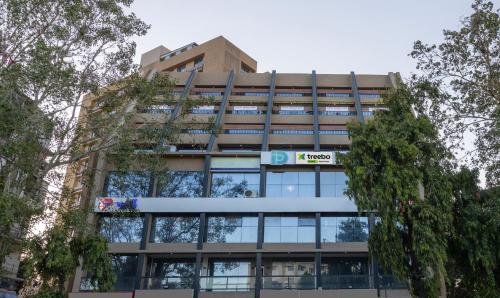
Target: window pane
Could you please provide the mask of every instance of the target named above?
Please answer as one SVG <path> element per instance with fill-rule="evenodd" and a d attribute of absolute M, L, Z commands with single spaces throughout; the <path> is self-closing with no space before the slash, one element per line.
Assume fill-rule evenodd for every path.
<path fill-rule="evenodd" d="M 296 172 L 285 172 L 283 173 L 282 174 L 282 183 L 285 184 L 298 184 L 298 173 Z"/>
<path fill-rule="evenodd" d="M 243 222 L 251 224 L 257 221 L 257 217 L 246 217 L 242 219 L 241 217 L 233 217 L 209 217 L 208 222 L 208 230 L 207 241 L 210 243 L 233 243 L 252 242 L 256 242 L 257 229 L 257 225 L 253 226 L 249 226 L 244 228 L 241 227 Z M 249 233 L 245 234 L 242 233 Z"/>
<path fill-rule="evenodd" d="M 281 217 L 267 217 L 266 215 L 265 220 L 265 226 L 268 227 L 273 226 L 277 227 L 281 226 Z"/>
<path fill-rule="evenodd" d="M 298 242 L 301 243 L 311 243 L 315 242 L 315 227 L 308 226 L 306 227 L 299 227 L 298 230 Z"/>
<path fill-rule="evenodd" d="M 323 184 L 334 184 L 335 179 L 334 176 L 334 172 L 321 172 L 320 175 L 320 183 Z"/>
<path fill-rule="evenodd" d="M 329 185 L 321 184 L 321 197 L 336 197 L 336 189 L 335 185 Z"/>
<path fill-rule="evenodd" d="M 299 217 L 298 220 L 298 226 L 315 226 L 315 218 L 313 217 Z"/>
<path fill-rule="evenodd" d="M 227 198 L 244 197 L 245 191 L 249 190 L 253 192 L 258 195 L 260 174 L 256 173 L 212 173 L 211 192 L 211 197 L 225 197 Z M 252 183 L 255 182 L 256 184 Z"/>
<path fill-rule="evenodd" d="M 203 188 L 203 177 L 202 172 L 182 171 L 171 171 L 159 175 L 158 179 L 157 196 L 164 197 L 201 197 Z"/>
<path fill-rule="evenodd" d="M 282 197 L 281 189 L 281 185 L 267 185 L 266 188 L 266 197 Z"/>
<path fill-rule="evenodd" d="M 241 242 L 244 243 L 256 243 L 257 241 L 257 228 L 256 226 L 254 227 L 243 227 L 242 229 L 242 233 Z"/>
<path fill-rule="evenodd" d="M 264 241 L 267 243 L 277 243 L 281 242 L 280 233 L 280 227 L 265 227 L 264 232 Z"/>
<path fill-rule="evenodd" d="M 242 226 L 252 227 L 254 226 L 258 226 L 258 217 L 243 217 L 242 220 Z"/>
<path fill-rule="evenodd" d="M 199 228 L 199 217 L 156 217 L 154 225 L 154 242 L 159 243 L 192 243 L 197 242 L 198 238 Z"/>
<path fill-rule="evenodd" d="M 315 186 L 314 184 L 312 185 L 299 185 L 299 191 L 298 196 L 301 197 L 315 197 Z"/>
<path fill-rule="evenodd" d="M 266 177 L 266 183 L 269 184 L 276 184 L 281 185 L 282 183 L 282 173 L 276 172 L 267 172 Z"/>
<path fill-rule="evenodd" d="M 297 227 L 282 227 L 281 230 L 281 242 L 284 243 L 297 243 Z"/>
<path fill-rule="evenodd" d="M 100 233 L 112 243 L 137 243 L 141 241 L 142 237 L 143 221 L 143 217 L 101 217 Z"/>
<path fill-rule="evenodd" d="M 282 191 L 281 189 L 282 195 L 282 197 L 287 198 L 294 198 L 298 197 L 298 185 L 292 184 L 288 185 L 282 185 Z"/>
<path fill-rule="evenodd" d="M 114 273 L 116 277 L 116 281 L 113 287 L 113 290 L 118 291 L 127 291 L 133 289 L 133 283 L 137 269 L 137 255 L 113 255 L 112 258 L 112 265 Z"/>
<path fill-rule="evenodd" d="M 298 225 L 298 217 L 281 217 L 281 226 L 288 226 L 297 227 Z"/>
<path fill-rule="evenodd" d="M 298 182 L 300 184 L 310 184 L 314 185 L 315 183 L 315 173 L 313 172 L 300 172 L 298 173 L 299 177 Z"/>
<path fill-rule="evenodd" d="M 149 189 L 150 185 L 150 181 L 151 177 L 149 172 L 132 171 L 124 173 L 120 172 L 108 172 L 107 187 L 105 191 L 106 196 L 117 197 L 144 197 L 148 196 Z"/>

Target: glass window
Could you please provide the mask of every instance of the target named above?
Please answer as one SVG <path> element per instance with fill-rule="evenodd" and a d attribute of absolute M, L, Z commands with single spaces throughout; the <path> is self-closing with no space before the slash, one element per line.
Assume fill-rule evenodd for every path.
<path fill-rule="evenodd" d="M 228 198 L 245 197 L 257 197 L 259 192 L 260 178 L 260 173 L 212 173 L 211 190 L 211 197 L 224 197 Z"/>
<path fill-rule="evenodd" d="M 210 243 L 256 243 L 257 239 L 257 235 L 258 217 L 253 217 L 227 216 L 225 217 L 209 217 L 208 222 L 208 230 L 207 241 Z"/>
<path fill-rule="evenodd" d="M 321 242 L 366 242 L 368 239 L 368 217 L 321 217 Z"/>
<path fill-rule="evenodd" d="M 148 277 L 145 284 L 147 289 L 179 289 L 192 288 L 195 274 L 195 264 L 194 260 L 175 259 L 153 258 L 148 267 Z"/>
<path fill-rule="evenodd" d="M 106 238 L 107 238 L 110 243 L 138 243 L 142 240 L 143 221 L 143 217 L 102 217 L 100 223 L 100 234 Z"/>
<path fill-rule="evenodd" d="M 267 172 L 266 187 L 266 197 L 296 198 L 301 197 L 315 197 L 315 172 Z"/>
<path fill-rule="evenodd" d="M 154 234 L 152 238 L 155 243 L 194 243 L 198 241 L 199 227 L 199 217 L 155 217 L 153 231 Z"/>
<path fill-rule="evenodd" d="M 347 189 L 347 183 L 348 179 L 344 172 L 320 172 L 320 187 L 321 197 L 346 197 L 345 192 Z"/>
<path fill-rule="evenodd" d="M 201 197 L 203 189 L 203 176 L 202 172 L 196 171 L 169 171 L 164 173 L 158 177 L 157 196 L 162 197 L 175 197 L 179 198 L 194 197 Z"/>
<path fill-rule="evenodd" d="M 323 287 L 327 289 L 346 289 L 369 288 L 368 258 L 323 258 L 321 267 L 322 283 Z"/>
<path fill-rule="evenodd" d="M 310 216 L 304 217 L 284 216 L 280 217 L 270 216 L 266 216 L 264 224 L 264 242 L 271 243 L 311 243 L 315 242 L 315 218 Z"/>
<path fill-rule="evenodd" d="M 126 172 L 125 173 L 113 171 L 108 173 L 106 188 L 104 192 L 106 196 L 115 197 L 144 197 L 148 196 L 149 191 L 150 187 L 151 176 L 149 172 L 142 172 L 138 171 Z"/>
<path fill-rule="evenodd" d="M 112 255 L 112 266 L 116 277 L 116 281 L 113 290 L 118 291 L 129 291 L 134 289 L 135 276 L 137 271 L 137 255 Z"/>

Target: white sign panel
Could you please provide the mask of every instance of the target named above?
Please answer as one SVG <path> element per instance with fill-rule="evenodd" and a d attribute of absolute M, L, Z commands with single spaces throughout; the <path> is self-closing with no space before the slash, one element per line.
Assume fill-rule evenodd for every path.
<path fill-rule="evenodd" d="M 333 152 L 296 152 L 296 156 L 295 161 L 296 164 L 322 165 L 323 164 L 334 164 L 334 157 Z"/>
<path fill-rule="evenodd" d="M 233 110 L 238 111 L 255 111 L 257 110 L 257 106 L 235 106 L 234 105 Z"/>
<path fill-rule="evenodd" d="M 280 109 L 284 111 L 303 111 L 304 109 L 304 107 L 300 106 L 281 106 Z"/>
<path fill-rule="evenodd" d="M 201 110 L 214 110 L 215 108 L 215 106 L 210 106 L 207 105 L 203 106 L 197 106 L 196 109 Z"/>
<path fill-rule="evenodd" d="M 349 107 L 326 107 L 326 111 L 332 111 L 347 112 L 349 111 Z"/>
<path fill-rule="evenodd" d="M 388 108 L 382 107 L 369 107 L 369 111 L 372 112 L 379 110 L 389 110 Z"/>

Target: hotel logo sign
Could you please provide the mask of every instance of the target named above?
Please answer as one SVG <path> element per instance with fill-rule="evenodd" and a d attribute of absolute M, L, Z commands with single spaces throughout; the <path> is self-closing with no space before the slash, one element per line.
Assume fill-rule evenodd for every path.
<path fill-rule="evenodd" d="M 334 164 L 334 157 L 333 152 L 296 152 L 296 158 L 295 163 L 298 164 L 321 165 L 328 164 Z"/>

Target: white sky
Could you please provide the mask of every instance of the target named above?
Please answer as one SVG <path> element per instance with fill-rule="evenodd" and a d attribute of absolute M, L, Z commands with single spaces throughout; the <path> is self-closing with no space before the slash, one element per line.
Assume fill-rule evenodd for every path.
<path fill-rule="evenodd" d="M 175 49 L 191 42 L 201 43 L 220 35 L 224 36 L 252 57 L 258 61 L 258 72 L 270 71 L 274 69 L 278 72 L 301 72 L 308 73 L 315 69 L 319 73 L 347 73 L 352 70 L 358 73 L 376 73 L 384 74 L 390 71 L 399 71 L 406 77 L 414 68 L 415 64 L 408 55 L 414 41 L 420 39 L 426 42 L 437 42 L 441 40 L 443 29 L 457 29 L 461 18 L 470 14 L 472 0 L 288 0 L 254 0 L 250 1 L 236 0 L 137 0 L 131 8 L 139 17 L 152 26 L 147 35 L 136 40 L 138 45 L 136 61 L 139 61 L 140 54 L 161 44 L 170 49 Z"/>

